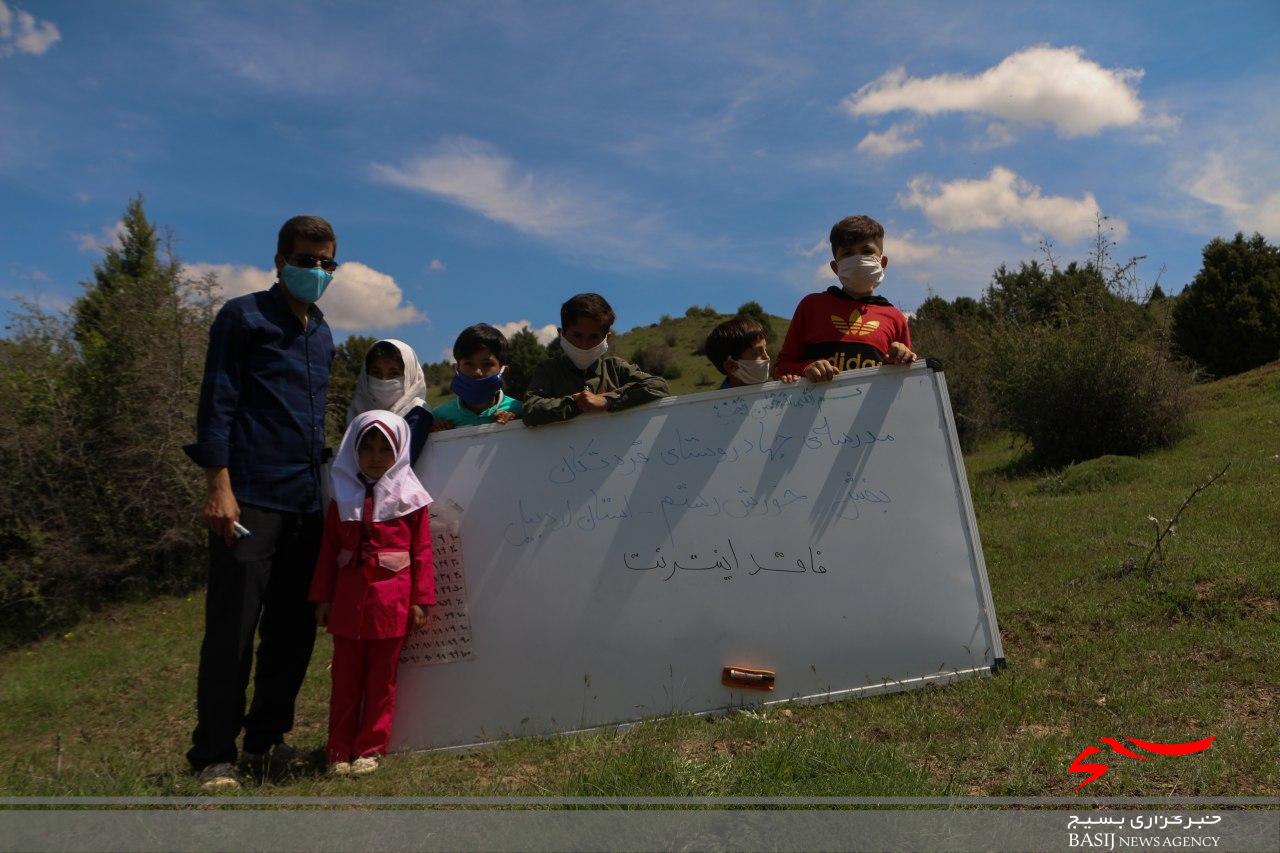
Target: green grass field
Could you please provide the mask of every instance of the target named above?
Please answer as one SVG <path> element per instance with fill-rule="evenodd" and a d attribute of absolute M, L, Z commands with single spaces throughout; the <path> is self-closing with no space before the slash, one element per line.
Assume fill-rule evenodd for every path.
<path fill-rule="evenodd" d="M 305 795 L 1069 795 L 1082 778 L 1069 776 L 1067 765 L 1083 747 L 1105 735 L 1171 742 L 1218 736 L 1206 753 L 1143 762 L 1113 757 L 1111 772 L 1084 791 L 1092 795 L 1280 795 L 1280 363 L 1199 389 L 1193 434 L 1174 448 L 1133 460 L 1101 459 L 1064 472 L 1023 474 L 1015 463 L 1021 451 L 1006 439 L 983 446 L 966 460 L 1009 668 L 1000 674 L 941 688 L 823 705 L 738 713 L 710 720 L 685 717 L 648 722 L 624 732 L 514 742 L 478 753 L 395 755 L 372 777 L 333 780 L 308 775 L 247 789 L 251 793 Z M 61 636 L 0 654 L 0 790 L 9 795 L 127 795 L 196 793 L 182 756 L 193 724 L 195 667 L 202 626 L 202 602 L 199 595 L 117 607 Z M 326 715 L 328 637 L 318 642 L 291 743 L 320 748 Z M 1151 575 L 1120 569 L 1127 557 L 1143 562 L 1153 534 L 1148 515 L 1167 519 L 1190 491 L 1230 461 L 1228 473 L 1191 503 L 1168 547 L 1166 564 Z"/>

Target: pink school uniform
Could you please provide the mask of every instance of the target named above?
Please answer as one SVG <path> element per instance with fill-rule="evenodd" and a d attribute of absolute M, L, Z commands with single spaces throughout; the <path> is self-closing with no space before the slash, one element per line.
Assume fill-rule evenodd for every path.
<path fill-rule="evenodd" d="M 395 705 L 395 685 L 399 656 L 409 630 L 411 605 L 434 605 L 434 572 L 428 514 L 431 499 L 408 464 L 410 430 L 404 419 L 387 411 L 375 410 L 357 415 L 346 432 L 332 470 L 333 498 L 327 511 L 322 542 L 310 592 L 310 601 L 331 603 L 328 628 L 334 643 L 327 762 L 344 762 L 356 757 L 385 754 Z M 377 481 L 369 485 L 360 473 L 356 446 L 368 429 L 378 429 L 389 439 L 397 460 Z"/>

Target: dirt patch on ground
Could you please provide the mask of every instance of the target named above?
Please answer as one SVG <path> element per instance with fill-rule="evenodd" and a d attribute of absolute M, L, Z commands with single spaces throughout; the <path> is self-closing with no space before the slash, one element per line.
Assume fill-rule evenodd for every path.
<path fill-rule="evenodd" d="M 1280 715 L 1280 685 L 1271 684 L 1241 686 L 1228 694 L 1223 704 L 1228 716 L 1244 721 L 1249 724 L 1257 722 L 1266 722 L 1273 723 Z"/>

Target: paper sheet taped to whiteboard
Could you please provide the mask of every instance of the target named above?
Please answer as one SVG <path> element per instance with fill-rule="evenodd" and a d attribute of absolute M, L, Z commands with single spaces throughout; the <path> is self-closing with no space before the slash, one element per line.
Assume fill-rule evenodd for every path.
<path fill-rule="evenodd" d="M 401 655 L 400 663 L 407 666 L 455 663 L 472 659 L 474 655 L 461 541 L 457 526 L 433 512 L 431 520 L 436 600 L 435 605 L 429 608 L 426 625 L 409 635 Z"/>

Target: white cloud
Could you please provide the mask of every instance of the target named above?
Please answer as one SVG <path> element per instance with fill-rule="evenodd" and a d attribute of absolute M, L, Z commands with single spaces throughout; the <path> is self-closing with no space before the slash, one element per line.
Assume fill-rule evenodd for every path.
<path fill-rule="evenodd" d="M 426 320 L 426 316 L 411 304 L 404 301 L 404 293 L 392 277 L 359 262 L 347 261 L 340 265 L 331 284 L 319 303 L 328 322 L 334 329 L 351 330 L 393 327 Z M 193 263 L 185 266 L 194 277 L 212 273 L 218 278 L 223 299 L 267 289 L 276 281 L 275 271 L 247 265 Z"/>
<path fill-rule="evenodd" d="M 938 184 L 918 175 L 909 182 L 909 193 L 898 198 L 899 205 L 920 208 L 934 225 L 948 232 L 994 229 L 1010 226 L 1021 230 L 1025 238 L 1033 238 L 1042 234 L 1068 243 L 1093 235 L 1101 210 L 1093 194 L 1086 192 L 1080 199 L 1043 195 L 1040 189 L 1004 166 L 996 166 L 986 178 L 977 180 L 961 179 Z M 1115 240 L 1121 240 L 1128 234 L 1125 221 L 1113 218 L 1108 220 Z"/>
<path fill-rule="evenodd" d="M 550 324 L 540 327 L 536 327 L 527 320 L 522 319 L 505 323 L 495 323 L 491 324 L 500 331 L 509 339 L 522 329 L 527 328 L 535 335 L 539 343 L 545 346 L 558 336 L 558 327 L 554 324 Z"/>
<path fill-rule="evenodd" d="M 440 258 L 433 258 L 429 263 L 427 268 L 428 272 L 443 272 L 447 269 L 447 265 Z"/>
<path fill-rule="evenodd" d="M 376 177 L 391 184 L 439 196 L 491 219 L 511 226 L 520 231 L 540 237 L 563 237 L 604 222 L 611 217 L 602 206 L 561 182 L 518 169 L 514 162 L 479 140 L 460 138 L 449 141 L 433 155 L 417 159 L 399 167 L 375 163 L 372 168 Z"/>
<path fill-rule="evenodd" d="M 38 20 L 31 14 L 16 7 L 10 8 L 4 1 L 0 0 L 0 59 L 19 53 L 31 55 L 42 55 L 61 39 L 61 35 L 56 25 L 46 20 Z"/>
<path fill-rule="evenodd" d="M 870 132 L 856 145 L 856 150 L 876 157 L 888 157 L 921 147 L 922 142 L 918 139 L 908 137 L 916 130 L 916 122 L 893 124 L 883 133 Z"/>
<path fill-rule="evenodd" d="M 903 67 L 892 70 L 846 97 L 841 105 L 854 116 L 878 115 L 901 111 L 930 116 L 948 112 L 975 113 L 1026 125 L 1050 124 L 1065 138 L 1097 134 L 1106 128 L 1136 125 L 1143 119 L 1144 106 L 1135 90 L 1144 73 L 1138 69 L 1106 68 L 1086 58 L 1079 47 L 1057 48 L 1041 45 L 1013 53 L 994 66 L 976 75 L 944 74 L 920 78 L 908 77 Z"/>
<path fill-rule="evenodd" d="M 81 252 L 102 252 L 108 249 L 120 250 L 123 244 L 123 239 L 127 232 L 126 227 L 122 219 L 112 225 L 104 226 L 97 235 L 84 232 L 75 232 L 71 235 Z"/>
<path fill-rule="evenodd" d="M 982 137 L 974 141 L 972 147 L 976 150 L 987 150 L 1011 144 L 1016 140 L 1011 127 L 1001 122 L 991 122 L 986 128 Z"/>
<path fill-rule="evenodd" d="M 1214 152 L 1207 156 L 1203 167 L 1186 188 L 1188 193 L 1199 200 L 1219 208 L 1236 229 L 1248 232 L 1257 231 L 1272 239 L 1280 238 L 1280 189 L 1260 187 L 1257 174 L 1248 184 L 1243 180 L 1238 168 L 1232 169 L 1221 154 Z"/>
<path fill-rule="evenodd" d="M 705 264 L 714 250 L 723 248 L 724 240 L 710 241 L 670 227 L 662 213 L 642 210 L 629 198 L 577 179 L 526 169 L 485 142 L 457 137 L 438 146 L 432 154 L 397 165 L 374 163 L 370 168 L 376 180 L 444 199 L 514 230 L 545 241 L 576 257 L 614 267 L 621 258 L 638 267 L 661 268 L 674 263 Z"/>

